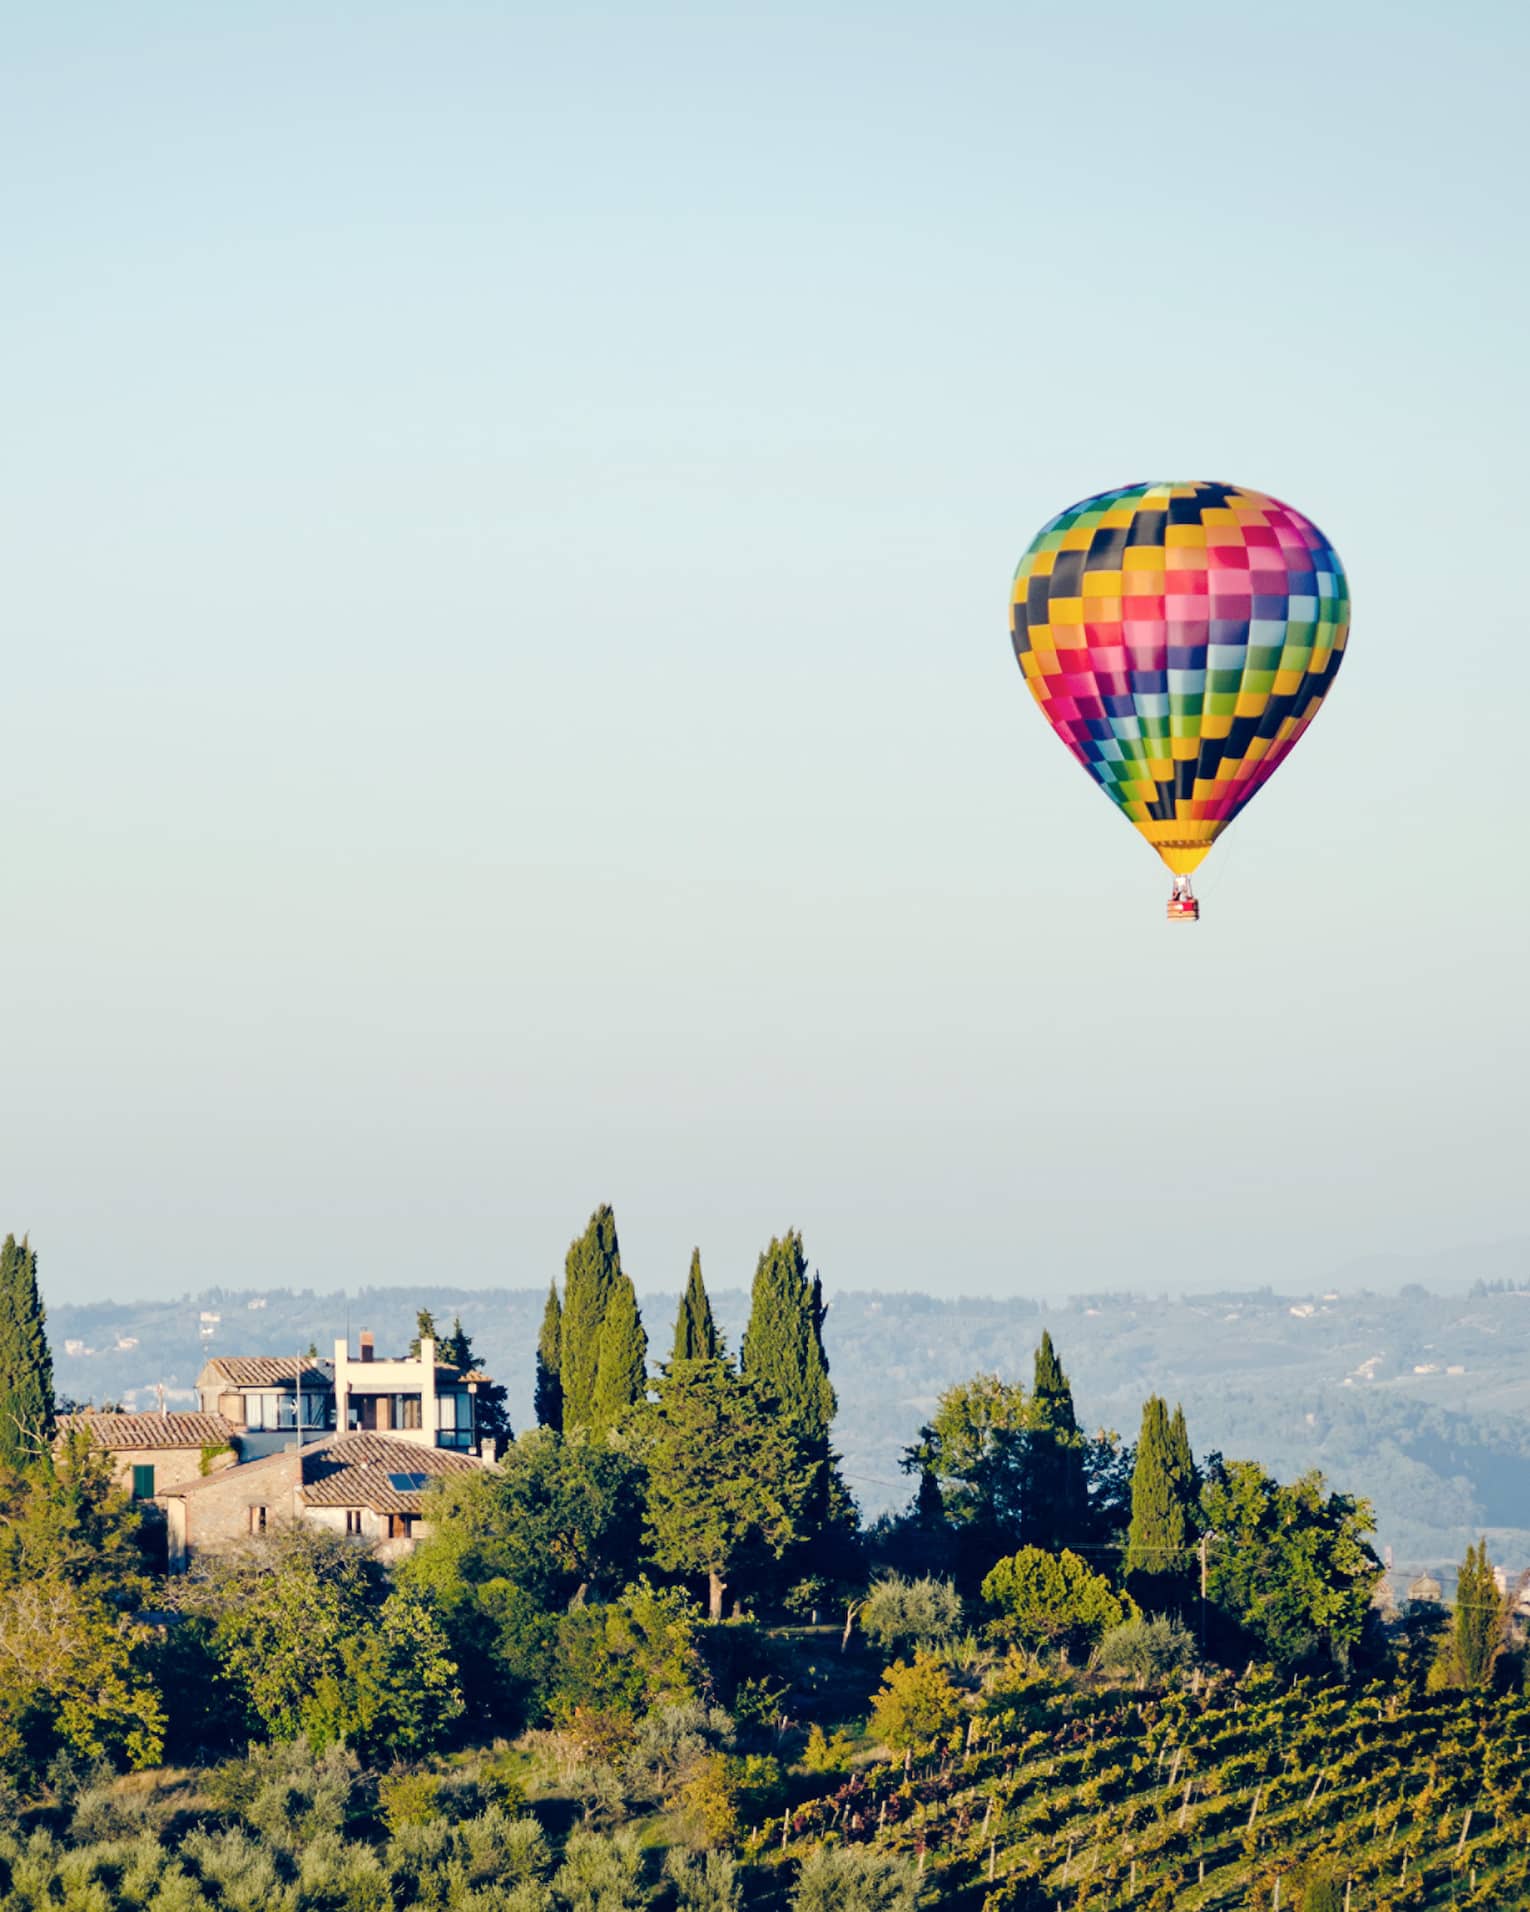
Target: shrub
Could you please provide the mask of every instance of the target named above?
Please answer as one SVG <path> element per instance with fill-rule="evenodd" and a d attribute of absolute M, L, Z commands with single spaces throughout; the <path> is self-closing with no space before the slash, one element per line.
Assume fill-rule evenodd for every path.
<path fill-rule="evenodd" d="M 993 1630 L 1000 1636 L 1034 1652 L 1053 1646 L 1066 1657 L 1070 1651 L 1089 1650 L 1105 1633 L 1136 1614 L 1136 1608 L 1126 1596 L 1118 1597 L 1104 1576 L 1094 1572 L 1082 1558 L 1068 1550 L 1054 1555 L 1041 1548 L 1027 1547 L 998 1562 L 982 1583 L 983 1598 L 998 1611 Z"/>
<path fill-rule="evenodd" d="M 961 1630 L 962 1604 L 956 1589 L 949 1582 L 929 1576 L 909 1580 L 893 1572 L 872 1584 L 858 1616 L 865 1635 L 889 1652 L 905 1647 L 927 1646 L 950 1639 Z"/>
<path fill-rule="evenodd" d="M 642 1855 L 635 1832 L 627 1831 L 609 1835 L 577 1829 L 568 1837 L 563 1864 L 553 1879 L 553 1890 L 568 1912 L 627 1912 L 649 1905 L 652 1895 L 643 1882 Z"/>
<path fill-rule="evenodd" d="M 711 1852 L 695 1858 L 677 1848 L 666 1856 L 665 1873 L 674 1887 L 676 1912 L 740 1912 L 742 1896 L 733 1859 L 725 1853 Z"/>
<path fill-rule="evenodd" d="M 853 1745 L 847 1734 L 837 1729 L 832 1736 L 826 1736 L 821 1725 L 815 1723 L 810 1730 L 801 1762 L 807 1771 L 815 1773 L 829 1773 L 847 1771 L 853 1759 Z"/>
<path fill-rule="evenodd" d="M 792 1912 L 912 1912 L 920 1900 L 920 1882 L 913 1861 L 868 1847 L 841 1847 L 821 1846 L 803 1862 L 790 1902 Z"/>
<path fill-rule="evenodd" d="M 881 1742 L 896 1751 L 917 1749 L 945 1736 L 959 1723 L 964 1713 L 960 1694 L 945 1671 L 931 1655 L 918 1652 L 912 1664 L 896 1661 L 886 1672 L 881 1689 L 873 1696 L 872 1731 Z"/>
<path fill-rule="evenodd" d="M 441 1781 L 436 1775 L 421 1770 L 388 1775 L 379 1782 L 379 1803 L 383 1819 L 390 1832 L 398 1832 L 403 1826 L 425 1825 L 440 1816 L 438 1803 Z"/>
<path fill-rule="evenodd" d="M 1160 1616 L 1150 1619 L 1131 1619 L 1107 1631 L 1099 1643 L 1093 1662 L 1099 1671 L 1121 1675 L 1144 1687 L 1154 1683 L 1164 1683 L 1193 1664 L 1196 1652 L 1190 1635 L 1183 1625 L 1168 1617 Z"/>

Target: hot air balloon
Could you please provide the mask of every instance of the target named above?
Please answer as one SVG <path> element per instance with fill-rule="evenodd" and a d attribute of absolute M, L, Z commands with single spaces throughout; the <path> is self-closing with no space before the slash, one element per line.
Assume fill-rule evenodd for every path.
<path fill-rule="evenodd" d="M 1053 518 L 1032 541 L 1016 569 L 1012 599 L 1012 642 L 1026 682 L 1052 728 L 1174 873 L 1169 920 L 1199 920 L 1190 877 L 1222 832 L 1282 763 L 1317 712 L 1343 660 L 1349 620 L 1349 591 L 1340 559 L 1322 532 L 1296 510 L 1264 494 L 1227 483 L 1152 483 L 1125 487 L 1089 497 Z"/>

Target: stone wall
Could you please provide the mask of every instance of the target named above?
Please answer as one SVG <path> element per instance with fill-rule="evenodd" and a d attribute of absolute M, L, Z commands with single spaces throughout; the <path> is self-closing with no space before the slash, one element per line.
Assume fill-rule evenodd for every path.
<path fill-rule="evenodd" d="M 169 1566 L 173 1572 L 185 1566 L 188 1555 L 200 1549 L 224 1548 L 304 1516 L 298 1501 L 300 1458 L 295 1450 L 231 1468 L 201 1480 L 163 1499 L 167 1512 Z"/>

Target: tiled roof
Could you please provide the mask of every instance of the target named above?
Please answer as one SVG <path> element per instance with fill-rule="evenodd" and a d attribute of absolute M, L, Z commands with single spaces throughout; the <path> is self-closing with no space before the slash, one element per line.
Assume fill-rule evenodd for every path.
<path fill-rule="evenodd" d="M 370 1432 L 331 1437 L 304 1453 L 302 1500 L 309 1506 L 366 1507 L 381 1513 L 420 1513 L 422 1505 L 421 1490 L 396 1486 L 393 1477 L 452 1475 L 476 1471 L 483 1463 L 462 1453 L 396 1440 Z"/>
<path fill-rule="evenodd" d="M 208 1363 L 203 1374 L 214 1373 L 234 1387 L 262 1387 L 294 1382 L 297 1363 L 296 1357 L 238 1356 L 215 1356 Z M 314 1357 L 302 1357 L 301 1366 L 305 1374 L 319 1373 L 327 1384 L 333 1380 L 331 1364 Z"/>
<path fill-rule="evenodd" d="M 79 1426 L 86 1429 L 95 1443 L 110 1450 L 186 1449 L 228 1445 L 239 1431 L 219 1413 L 175 1412 L 112 1413 L 87 1410 L 58 1416 L 57 1427 L 61 1434 Z"/>

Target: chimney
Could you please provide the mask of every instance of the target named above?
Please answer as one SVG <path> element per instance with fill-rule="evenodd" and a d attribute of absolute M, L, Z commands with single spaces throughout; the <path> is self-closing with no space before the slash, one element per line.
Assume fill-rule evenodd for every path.
<path fill-rule="evenodd" d="M 370 1363 L 374 1358 L 374 1335 L 369 1331 L 362 1331 L 359 1336 L 359 1358 L 362 1363 Z"/>

